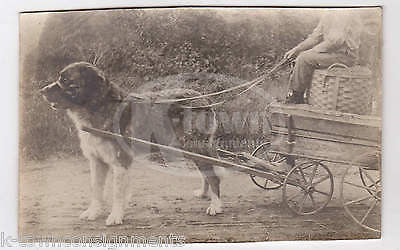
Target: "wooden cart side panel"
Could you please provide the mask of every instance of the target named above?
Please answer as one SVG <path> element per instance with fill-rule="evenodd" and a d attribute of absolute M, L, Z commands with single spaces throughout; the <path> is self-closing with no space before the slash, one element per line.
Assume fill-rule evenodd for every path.
<path fill-rule="evenodd" d="M 377 126 L 372 126 L 368 124 L 364 125 L 347 121 L 342 121 L 310 116 L 306 116 L 291 114 L 293 121 L 293 130 L 299 130 L 317 132 L 324 134 L 331 135 L 335 135 L 343 137 L 348 137 L 368 140 L 375 141 L 379 141 L 380 133 L 380 128 Z M 288 114 L 276 112 L 271 114 L 271 121 L 272 129 L 287 128 L 287 116 Z"/>
<path fill-rule="evenodd" d="M 307 104 L 295 104 L 297 105 L 289 104 L 271 104 L 269 107 L 269 113 L 281 113 L 301 116 L 308 117 L 313 117 L 321 119 L 325 119 L 335 121 L 339 121 L 356 124 L 362 125 L 366 125 L 374 127 L 381 127 L 381 120 L 379 117 L 373 116 L 362 115 L 346 113 L 341 112 L 332 110 L 325 110 L 311 106 Z"/>
<path fill-rule="evenodd" d="M 338 142 L 307 138 L 296 136 L 295 143 L 291 145 L 287 143 L 288 139 L 288 135 L 273 133 L 271 139 L 271 151 L 285 154 L 289 154 L 307 157 L 305 158 L 322 159 L 334 162 L 351 162 L 357 165 L 366 166 L 370 164 L 370 160 L 367 156 L 376 154 L 378 148 L 374 146 L 347 144 Z"/>
<path fill-rule="evenodd" d="M 376 147 L 379 145 L 377 140 L 371 140 L 349 137 L 350 136 L 345 136 L 335 135 L 310 131 L 296 129 L 291 131 L 292 136 L 293 134 L 294 142 L 297 137 L 301 137 L 326 141 L 331 141 L 346 144 L 352 144 L 356 146 L 359 145 L 367 146 Z M 288 135 L 288 129 L 286 128 L 278 127 L 274 127 L 271 131 L 272 134 L 277 134 Z"/>
<path fill-rule="evenodd" d="M 377 117 L 356 115 L 334 111 L 317 109 L 308 105 L 297 105 L 275 104 L 270 107 L 271 114 L 272 138 L 272 142 L 271 151 L 317 159 L 322 159 L 337 162 L 351 162 L 364 166 L 371 163 L 371 158 L 367 155 L 375 155 L 380 148 L 381 128 L 381 120 Z M 290 133 L 293 143 L 288 143 Z M 290 123 L 290 129 L 287 128 Z"/>

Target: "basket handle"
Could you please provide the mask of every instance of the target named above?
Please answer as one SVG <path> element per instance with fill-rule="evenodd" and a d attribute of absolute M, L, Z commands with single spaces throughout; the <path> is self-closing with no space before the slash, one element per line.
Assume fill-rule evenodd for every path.
<path fill-rule="evenodd" d="M 336 67 L 348 69 L 349 67 L 347 65 L 340 63 L 335 63 L 331 65 L 327 68 L 327 71 L 331 71 L 330 70 Z"/>
<path fill-rule="evenodd" d="M 327 74 L 324 75 L 323 84 L 324 82 L 324 87 L 328 87 L 326 84 L 328 75 L 330 71 L 334 68 L 342 68 L 346 69 L 350 68 L 346 65 L 341 63 L 335 63 L 331 65 L 327 68 Z M 331 90 L 332 91 L 333 89 L 334 93 L 334 104 L 333 104 L 336 110 L 338 98 L 339 84 L 339 78 L 336 78 L 335 84 Z"/>

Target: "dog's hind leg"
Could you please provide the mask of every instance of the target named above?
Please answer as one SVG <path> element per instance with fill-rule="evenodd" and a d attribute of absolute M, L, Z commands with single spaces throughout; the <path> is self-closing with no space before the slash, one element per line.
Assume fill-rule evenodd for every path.
<path fill-rule="evenodd" d="M 122 224 L 123 220 L 124 212 L 125 199 L 125 195 L 127 183 L 127 176 L 128 172 L 126 168 L 123 167 L 116 163 L 113 167 L 113 195 L 112 208 L 111 212 L 106 221 L 106 225 L 113 225 Z"/>
<path fill-rule="evenodd" d="M 210 189 L 211 202 L 210 206 L 207 208 L 206 212 L 208 215 L 215 216 L 216 214 L 223 213 L 222 202 L 220 198 L 220 178 L 216 174 L 213 166 L 209 164 L 200 163 L 196 163 L 199 169 L 206 178 L 206 182 L 209 184 L 211 191 Z"/>
<path fill-rule="evenodd" d="M 94 220 L 103 213 L 103 194 L 105 181 L 108 170 L 108 166 L 100 160 L 95 158 L 90 158 L 89 161 L 90 165 L 91 185 L 92 198 L 90 203 L 89 208 L 82 213 L 79 218 L 89 220 Z"/>

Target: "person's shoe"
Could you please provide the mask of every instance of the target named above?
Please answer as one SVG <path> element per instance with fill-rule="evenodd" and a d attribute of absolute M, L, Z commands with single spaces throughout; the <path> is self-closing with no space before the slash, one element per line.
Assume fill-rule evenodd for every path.
<path fill-rule="evenodd" d="M 296 91 L 291 91 L 293 92 L 289 93 L 287 97 L 286 96 L 285 104 L 301 104 L 305 103 L 304 100 L 304 93 Z"/>

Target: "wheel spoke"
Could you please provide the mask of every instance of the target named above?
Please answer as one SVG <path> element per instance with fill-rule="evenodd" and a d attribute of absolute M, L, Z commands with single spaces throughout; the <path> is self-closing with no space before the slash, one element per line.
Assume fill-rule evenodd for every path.
<path fill-rule="evenodd" d="M 299 170 L 303 179 L 305 184 L 307 185 L 308 183 L 306 179 L 303 171 L 301 167 L 299 167 Z"/>
<path fill-rule="evenodd" d="M 263 159 L 269 160 L 268 152 L 267 151 L 263 151 L 263 157 L 264 155 Z"/>
<path fill-rule="evenodd" d="M 280 163 L 286 160 L 286 158 L 284 157 L 282 157 L 276 161 L 276 163 Z"/>
<path fill-rule="evenodd" d="M 372 197 L 373 196 L 369 195 L 358 199 L 347 202 L 344 204 L 345 206 L 355 203 L 366 200 L 372 198 Z"/>
<path fill-rule="evenodd" d="M 377 202 L 375 199 L 372 203 L 372 204 L 364 216 L 360 222 L 362 225 L 366 219 L 367 218 L 369 214 L 375 206 L 376 206 Z"/>
<path fill-rule="evenodd" d="M 308 196 L 307 193 L 305 193 L 302 200 L 300 204 L 299 211 L 301 214 L 303 211 L 303 207 L 307 197 Z"/>
<path fill-rule="evenodd" d="M 268 179 L 265 179 L 264 188 L 266 188 L 268 183 Z"/>
<path fill-rule="evenodd" d="M 312 184 L 314 178 L 316 173 L 317 167 L 317 165 L 315 165 L 313 169 L 312 174 L 310 177 L 310 184 Z"/>
<path fill-rule="evenodd" d="M 363 186 L 352 183 L 346 181 L 342 183 L 350 184 L 349 185 L 357 187 L 361 189 L 365 189 L 373 192 L 376 192 L 376 189 L 373 189 L 366 186 Z"/>
<path fill-rule="evenodd" d="M 376 181 L 369 175 L 367 171 L 362 168 L 360 168 L 361 170 L 365 175 L 372 183 L 372 186 L 373 184 L 376 188 Z"/>
<path fill-rule="evenodd" d="M 314 191 L 317 192 L 326 196 L 330 196 L 330 194 L 323 191 L 318 190 L 314 188 Z"/>
<path fill-rule="evenodd" d="M 311 164 L 307 166 L 302 168 L 304 170 L 305 170 L 313 166 L 317 166 L 313 164 Z"/>
<path fill-rule="evenodd" d="M 292 173 L 292 176 L 290 176 L 290 183 L 288 180 L 288 184 L 301 188 L 303 190 L 305 190 L 306 186 L 306 183 L 303 183 L 301 179 L 300 175 L 299 175 L 296 173 Z"/>
<path fill-rule="evenodd" d="M 370 188 L 373 186 L 378 185 L 376 184 L 380 183 L 381 179 L 379 179 L 372 184 L 368 185 L 369 189 Z"/>
<path fill-rule="evenodd" d="M 287 197 L 287 199 L 288 201 L 293 200 L 293 199 L 301 194 L 302 193 L 298 191 L 296 192 L 295 193 L 295 194 L 289 197 Z"/>
<path fill-rule="evenodd" d="M 331 176 L 327 175 L 318 180 L 313 183 L 314 187 L 315 186 L 321 183 L 330 178 L 330 177 Z"/>
<path fill-rule="evenodd" d="M 314 209 L 316 206 L 316 204 L 313 196 L 312 193 L 310 193 L 308 194 L 312 202 L 313 206 Z"/>

